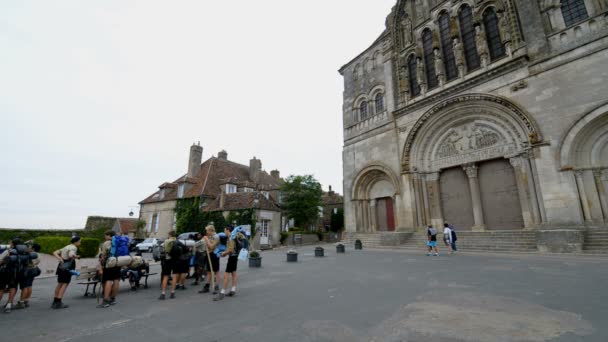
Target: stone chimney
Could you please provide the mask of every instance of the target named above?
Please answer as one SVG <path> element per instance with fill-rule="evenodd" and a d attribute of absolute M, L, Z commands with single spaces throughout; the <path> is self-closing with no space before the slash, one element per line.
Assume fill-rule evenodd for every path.
<path fill-rule="evenodd" d="M 272 170 L 271 172 L 271 176 L 276 180 L 280 180 L 280 172 L 277 170 Z"/>
<path fill-rule="evenodd" d="M 198 144 L 193 144 L 190 149 L 190 154 L 189 159 L 187 177 L 195 177 L 200 167 L 202 161 L 202 157 L 203 149 L 200 145 L 200 141 Z"/>
<path fill-rule="evenodd" d="M 334 193 L 332 189 L 332 187 L 333 186 L 329 185 L 329 189 L 328 194 L 333 195 Z"/>
<path fill-rule="evenodd" d="M 218 159 L 227 160 L 228 160 L 228 153 L 224 150 L 223 150 L 218 153 Z"/>
<path fill-rule="evenodd" d="M 250 161 L 249 177 L 253 182 L 257 182 L 257 180 L 258 176 L 262 169 L 262 162 L 254 156 Z"/>

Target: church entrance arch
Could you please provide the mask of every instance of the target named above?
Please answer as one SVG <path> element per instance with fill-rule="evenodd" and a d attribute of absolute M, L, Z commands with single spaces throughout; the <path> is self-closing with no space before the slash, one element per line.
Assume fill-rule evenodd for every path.
<path fill-rule="evenodd" d="M 485 94 L 469 94 L 449 99 L 432 108 L 417 121 L 407 139 L 402 157 L 402 172 L 415 175 L 414 189 L 419 225 L 433 224 L 440 227 L 446 220 L 461 229 L 486 230 L 520 229 L 533 226 L 542 222 L 531 161 L 533 145 L 541 141 L 540 133 L 534 121 L 516 105 L 504 98 Z"/>
<path fill-rule="evenodd" d="M 355 207 L 357 232 L 378 232 L 382 231 L 389 232 L 396 230 L 397 222 L 397 217 L 395 208 L 395 204 L 398 198 L 399 180 L 387 166 L 380 164 L 373 164 L 363 169 L 356 178 L 352 196 Z"/>

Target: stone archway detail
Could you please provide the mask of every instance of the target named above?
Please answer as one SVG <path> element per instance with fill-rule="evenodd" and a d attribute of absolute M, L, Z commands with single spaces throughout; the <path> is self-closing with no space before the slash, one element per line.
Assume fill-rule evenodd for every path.
<path fill-rule="evenodd" d="M 434 172 L 446 167 L 524 152 L 531 145 L 538 143 L 542 140 L 539 128 L 533 119 L 521 108 L 507 99 L 497 96 L 485 94 L 468 94 L 451 98 L 435 106 L 420 117 L 411 130 L 405 143 L 402 156 L 402 172 Z M 444 159 L 457 156 L 453 161 Z M 471 153 L 478 151 L 477 155 Z M 464 156 L 468 154 L 469 158 Z"/>
<path fill-rule="evenodd" d="M 393 171 L 387 166 L 378 162 L 369 165 L 362 169 L 358 174 L 355 179 L 351 197 L 355 208 L 356 226 L 358 232 L 375 232 L 387 227 L 387 222 L 378 220 L 384 220 L 391 223 L 391 229 L 394 229 L 397 222 L 397 213 L 400 203 L 400 183 L 399 179 Z M 388 210 L 380 215 L 378 210 Z M 397 211 L 392 211 L 395 206 Z"/>

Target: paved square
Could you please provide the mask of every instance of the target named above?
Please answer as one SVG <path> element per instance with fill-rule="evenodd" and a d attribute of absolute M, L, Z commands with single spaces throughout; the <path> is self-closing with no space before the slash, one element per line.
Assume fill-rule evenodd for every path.
<path fill-rule="evenodd" d="M 31 308 L 0 315 L 0 334 L 14 341 L 195 341 L 520 341 L 608 341 L 608 267 L 606 258 L 562 256 L 463 254 L 428 257 L 422 253 L 348 249 L 345 255 L 336 255 L 333 245 L 326 245 L 326 258 L 314 258 L 314 247 L 301 247 L 298 264 L 285 263 L 285 249 L 263 252 L 263 269 L 249 269 L 245 263 L 240 263 L 240 283 L 237 297 L 213 303 L 211 295 L 200 295 L 193 287 L 178 292 L 175 300 L 158 301 L 158 275 L 151 279 L 151 289 L 131 293 L 124 282 L 117 306 L 97 310 L 95 300 L 82 297 L 83 288 L 72 283 L 64 300 L 71 308 L 61 311 L 49 310 L 55 279 L 36 280 Z"/>

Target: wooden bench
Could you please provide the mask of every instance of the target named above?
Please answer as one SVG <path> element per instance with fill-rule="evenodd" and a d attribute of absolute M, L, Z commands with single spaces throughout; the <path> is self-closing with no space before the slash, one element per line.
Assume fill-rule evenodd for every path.
<path fill-rule="evenodd" d="M 89 296 L 94 297 L 96 292 L 97 286 L 100 282 L 100 279 L 97 278 L 97 268 L 88 268 L 84 267 L 79 270 L 80 274 L 76 279 L 79 285 L 86 285 L 84 296 L 87 297 Z M 92 292 L 88 292 L 91 285 L 93 288 Z"/>
<path fill-rule="evenodd" d="M 148 287 L 148 277 L 153 275 L 157 275 L 159 273 L 155 272 L 152 272 L 154 273 L 147 273 L 144 275 L 142 275 L 142 278 L 145 278 L 144 283 L 144 289 L 147 289 Z"/>

